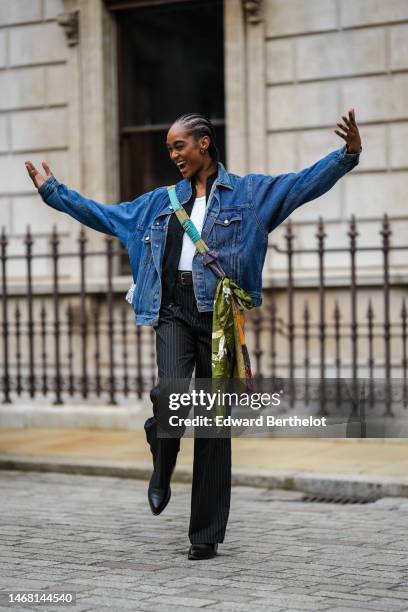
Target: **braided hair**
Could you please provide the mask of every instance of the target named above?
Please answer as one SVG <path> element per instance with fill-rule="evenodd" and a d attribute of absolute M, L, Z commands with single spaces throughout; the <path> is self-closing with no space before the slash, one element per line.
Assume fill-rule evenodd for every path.
<path fill-rule="evenodd" d="M 208 136 L 210 139 L 210 144 L 208 150 L 211 157 L 214 161 L 219 161 L 219 152 L 216 143 L 216 136 L 214 127 L 210 120 L 203 115 L 194 113 L 187 113 L 178 117 L 174 123 L 179 123 L 183 125 L 189 134 L 193 136 L 197 139 L 204 136 Z"/>

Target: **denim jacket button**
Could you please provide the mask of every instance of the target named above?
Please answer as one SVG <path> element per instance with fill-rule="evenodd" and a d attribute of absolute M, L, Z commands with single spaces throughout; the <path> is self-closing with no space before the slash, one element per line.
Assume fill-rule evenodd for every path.
<path fill-rule="evenodd" d="M 145 241 L 149 241 L 150 239 L 149 235 L 148 237 L 147 235 L 145 238 Z"/>
<path fill-rule="evenodd" d="M 225 225 L 228 225 L 229 224 L 229 220 L 227 219 L 225 219 L 224 222 Z"/>

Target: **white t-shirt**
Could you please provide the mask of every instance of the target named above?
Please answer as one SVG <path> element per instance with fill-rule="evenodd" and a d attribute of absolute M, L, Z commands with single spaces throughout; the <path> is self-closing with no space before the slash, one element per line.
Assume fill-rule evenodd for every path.
<path fill-rule="evenodd" d="M 192 263 L 193 257 L 196 251 L 196 248 L 193 242 L 185 231 L 183 237 L 182 250 L 178 267 L 179 270 L 192 271 Z M 194 202 L 190 217 L 196 228 L 201 233 L 205 216 L 206 204 L 206 196 L 201 196 L 203 197 L 196 198 Z"/>

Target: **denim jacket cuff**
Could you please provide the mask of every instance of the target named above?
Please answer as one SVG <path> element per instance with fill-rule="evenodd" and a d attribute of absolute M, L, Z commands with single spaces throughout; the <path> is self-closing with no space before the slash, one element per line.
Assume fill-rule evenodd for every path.
<path fill-rule="evenodd" d="M 51 177 L 47 179 L 43 185 L 38 189 L 39 194 L 40 194 L 44 201 L 51 195 L 51 193 L 55 191 L 59 185 L 60 184 L 56 178 L 52 175 Z"/>
<path fill-rule="evenodd" d="M 356 153 L 349 153 L 348 154 L 346 145 L 345 145 L 340 149 L 339 156 L 339 162 L 345 164 L 351 164 L 356 165 L 359 161 L 359 157 L 362 150 L 360 146 L 360 151 Z"/>

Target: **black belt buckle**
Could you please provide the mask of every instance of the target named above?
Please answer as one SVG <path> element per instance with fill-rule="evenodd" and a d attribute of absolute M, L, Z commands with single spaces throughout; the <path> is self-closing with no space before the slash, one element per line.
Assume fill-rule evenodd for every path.
<path fill-rule="evenodd" d="M 180 271 L 179 274 L 179 283 L 182 285 L 191 285 L 192 283 L 192 272 L 190 271 Z"/>

